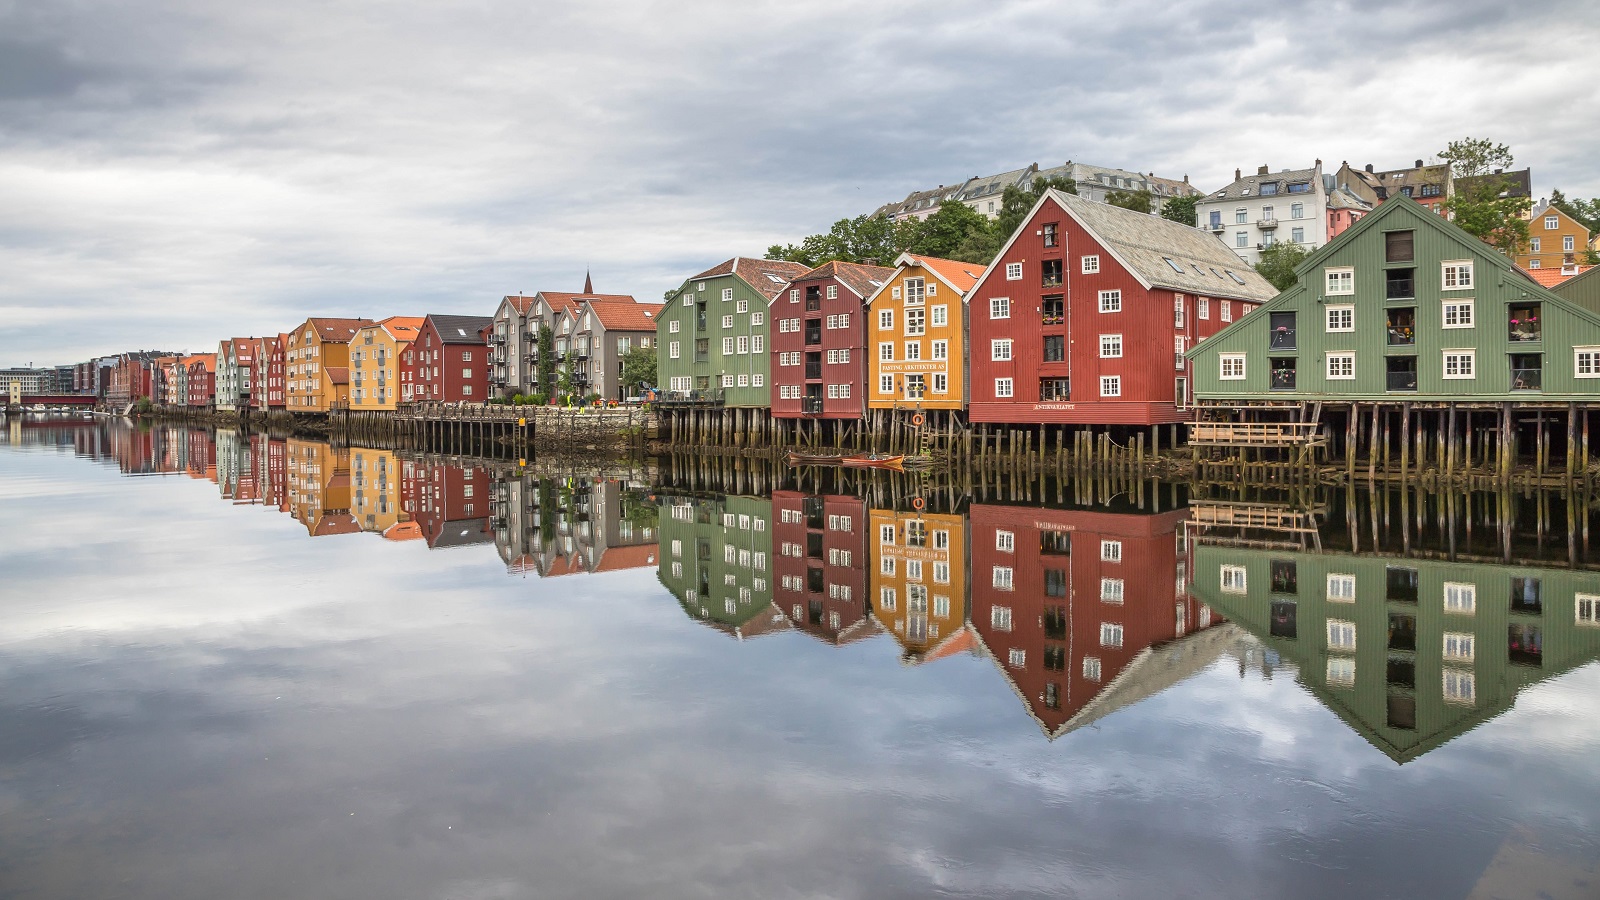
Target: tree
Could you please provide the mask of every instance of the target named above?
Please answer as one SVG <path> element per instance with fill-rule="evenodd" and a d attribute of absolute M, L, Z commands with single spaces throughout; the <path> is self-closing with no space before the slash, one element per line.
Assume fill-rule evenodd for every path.
<path fill-rule="evenodd" d="M 1528 226 L 1525 216 L 1531 205 L 1530 198 L 1511 196 L 1512 179 L 1504 173 L 1512 167 L 1514 159 L 1509 147 L 1484 139 L 1466 138 L 1451 142 L 1438 156 L 1451 165 L 1454 193 L 1444 201 L 1444 207 L 1456 224 L 1508 256 L 1519 251 L 1527 244 Z"/>
<path fill-rule="evenodd" d="M 657 377 L 657 356 L 655 348 L 633 347 L 625 353 L 622 360 L 621 382 L 626 394 L 630 390 L 638 389 L 643 385 L 655 386 Z"/>
<path fill-rule="evenodd" d="M 767 252 L 768 258 L 788 260 L 814 267 L 834 260 L 857 263 L 874 260 L 881 265 L 887 264 L 898 255 L 912 235 L 907 223 L 894 223 L 886 216 L 861 215 L 851 219 L 841 219 L 835 222 L 829 232 L 807 236 L 799 245 L 772 245 Z"/>
<path fill-rule="evenodd" d="M 1168 199 L 1161 205 L 1160 214 L 1163 218 L 1192 227 L 1197 227 L 1197 216 L 1196 205 L 1200 197 L 1196 195 L 1173 197 Z"/>
<path fill-rule="evenodd" d="M 553 340 L 553 332 L 548 325 L 541 323 L 538 328 L 537 337 L 538 352 L 535 369 L 537 381 L 535 392 L 547 396 L 551 394 L 554 383 L 554 376 L 556 363 Z"/>
<path fill-rule="evenodd" d="M 1152 193 L 1146 189 L 1125 191 L 1119 190 L 1108 191 L 1106 199 L 1107 204 L 1134 211 L 1149 214 L 1154 206 Z"/>
<path fill-rule="evenodd" d="M 1261 253 L 1259 262 L 1254 266 L 1255 270 L 1281 292 L 1295 284 L 1298 280 L 1295 271 L 1298 265 L 1309 256 L 1309 252 L 1295 243 L 1279 241 L 1274 243 Z"/>
<path fill-rule="evenodd" d="M 1551 192 L 1551 205 L 1561 210 L 1583 225 L 1591 232 L 1600 231 L 1600 198 L 1585 201 L 1581 199 L 1568 200 L 1558 188 Z"/>
<path fill-rule="evenodd" d="M 963 203 L 947 199 L 939 205 L 938 210 L 922 222 L 914 244 L 906 249 L 916 254 L 944 258 L 953 258 L 958 248 L 962 247 L 974 233 L 987 234 L 991 228 L 989 220 L 982 214 Z"/>
<path fill-rule="evenodd" d="M 1070 194 L 1077 194 L 1076 181 L 1070 178 L 1055 177 L 1048 179 L 1035 179 L 1027 190 L 1013 186 L 1006 187 L 1002 195 L 1001 209 L 991 226 L 1002 244 L 1008 240 L 1024 222 L 1028 214 L 1047 190 L 1054 189 Z"/>

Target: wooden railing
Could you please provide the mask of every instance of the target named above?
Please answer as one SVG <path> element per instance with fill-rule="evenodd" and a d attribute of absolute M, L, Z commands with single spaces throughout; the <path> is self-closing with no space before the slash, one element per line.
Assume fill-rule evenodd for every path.
<path fill-rule="evenodd" d="M 1193 503 L 1189 508 L 1190 522 L 1192 526 L 1206 526 L 1263 529 L 1292 532 L 1316 532 L 1316 512 L 1308 510 L 1270 504 L 1239 502 L 1202 502 Z"/>
<path fill-rule="evenodd" d="M 1200 446 L 1224 446 L 1267 447 L 1295 446 L 1321 443 L 1324 439 L 1318 422 L 1286 423 L 1238 423 L 1190 422 L 1189 427 L 1189 444 Z"/>

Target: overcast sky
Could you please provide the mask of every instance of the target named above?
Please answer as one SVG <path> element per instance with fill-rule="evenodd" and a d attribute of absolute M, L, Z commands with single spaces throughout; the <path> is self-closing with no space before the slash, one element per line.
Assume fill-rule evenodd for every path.
<path fill-rule="evenodd" d="M 1532 5 L 1466 0 L 1425 3 L 1021 2 L 556 3 L 155 0 L 0 0 L 0 365 L 62 363 L 129 348 L 214 349 L 219 338 L 283 331 L 309 315 L 490 314 L 505 293 L 579 289 L 589 268 L 598 290 L 654 299 L 689 275 L 735 254 L 754 255 L 921 188 L 1018 167 L 1075 160 L 1191 179 L 1204 190 L 1227 183 L 1236 167 L 1353 163 L 1399 168 L 1469 134 L 1504 141 L 1533 172 L 1535 194 L 1600 195 L 1598 25 L 1582 0 Z"/>

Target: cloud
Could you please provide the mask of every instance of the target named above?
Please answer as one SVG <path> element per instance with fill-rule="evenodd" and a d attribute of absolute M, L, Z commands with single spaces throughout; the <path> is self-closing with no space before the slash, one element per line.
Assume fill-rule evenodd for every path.
<path fill-rule="evenodd" d="M 1588 10 L 1573 0 L 1524 9 L 1486 2 L 1280 4 L 997 2 L 607 4 L 487 2 L 446 7 L 376 2 L 234 4 L 202 0 L 13 5 L 0 11 L 0 225 L 0 363 L 71 360 L 137 346 L 201 350 L 228 336 L 280 331 L 307 315 L 489 311 L 503 293 L 574 287 L 592 269 L 600 288 L 653 299 L 694 272 L 734 254 L 754 254 L 923 187 L 1038 162 L 1089 161 L 1220 184 L 1235 167 L 1307 165 L 1312 158 L 1397 165 L 1434 154 L 1451 138 L 1484 134 L 1510 143 L 1542 192 L 1600 195 L 1600 174 L 1588 149 L 1600 112 L 1573 99 L 1600 75 Z"/>

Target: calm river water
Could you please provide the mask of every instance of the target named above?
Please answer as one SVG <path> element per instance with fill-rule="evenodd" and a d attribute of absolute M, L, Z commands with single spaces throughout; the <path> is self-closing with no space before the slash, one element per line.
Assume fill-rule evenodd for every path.
<path fill-rule="evenodd" d="M 1600 559 L 1589 555 L 1587 513 L 1570 514 L 1561 499 L 1345 495 L 1187 500 L 1177 491 L 1091 502 L 928 499 L 919 509 L 903 484 L 706 483 L 671 470 L 541 480 L 508 464 L 466 466 L 395 453 L 165 428 L 10 422 L 0 435 L 0 898 L 1045 897 L 1598 897 L 1600 884 Z"/>

